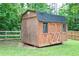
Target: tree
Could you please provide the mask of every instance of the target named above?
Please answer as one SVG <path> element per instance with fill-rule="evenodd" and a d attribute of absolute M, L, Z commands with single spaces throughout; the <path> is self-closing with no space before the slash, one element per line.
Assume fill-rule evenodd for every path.
<path fill-rule="evenodd" d="M 72 4 L 66 3 L 68 4 L 64 4 L 60 9 L 60 10 L 59 14 L 65 16 L 67 20 L 69 30 L 77 30 L 78 32 L 79 28 L 79 4 L 77 3 L 70 3 Z"/>
<path fill-rule="evenodd" d="M 44 12 L 51 13 L 51 9 L 52 10 L 48 4 L 44 3 L 27 3 L 27 9 L 29 9 L 39 11 Z"/>
<path fill-rule="evenodd" d="M 5 3 L 0 3 L 0 30 L 20 30 L 21 26 L 21 14 L 25 12 L 25 11 L 29 9 L 34 10 L 40 11 L 43 12 L 50 12 L 50 10 L 51 10 L 47 4 L 43 3 L 26 3 L 28 4 L 21 3 L 15 4 L 17 3 L 7 3 L 3 4 Z"/>
<path fill-rule="evenodd" d="M 19 19 L 21 12 L 21 8 L 20 4 L 0 4 L 0 27 L 1 29 L 0 30 L 17 30 L 21 27 L 19 27 L 20 25 L 20 17 Z"/>

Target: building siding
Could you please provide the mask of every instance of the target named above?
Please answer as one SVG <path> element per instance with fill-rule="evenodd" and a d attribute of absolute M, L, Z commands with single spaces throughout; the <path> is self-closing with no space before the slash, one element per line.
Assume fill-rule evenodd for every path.
<path fill-rule="evenodd" d="M 59 22 L 48 22 L 48 32 L 47 33 L 43 33 L 43 22 L 38 21 L 38 16 L 37 18 L 36 13 L 32 12 L 25 14 L 22 18 L 22 27 L 21 25 L 22 29 L 21 28 L 22 36 L 22 42 L 25 43 L 30 44 L 35 46 L 40 47 L 48 45 L 56 44 L 61 43 L 66 40 L 66 32 L 62 31 L 62 29 L 63 23 Z M 42 18 L 42 20 L 43 20 L 43 19 Z"/>

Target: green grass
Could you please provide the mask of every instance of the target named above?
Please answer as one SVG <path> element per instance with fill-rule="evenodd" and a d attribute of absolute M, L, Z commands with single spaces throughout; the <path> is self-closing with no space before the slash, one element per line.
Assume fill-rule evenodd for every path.
<path fill-rule="evenodd" d="M 6 40 L 4 41 L 0 41 L 0 55 L 3 56 L 27 56 L 25 55 L 32 56 L 79 56 L 79 41 L 71 40 L 69 40 L 60 45 L 51 46 L 42 48 L 38 48 L 25 46 L 23 47 L 24 46 L 20 46 L 22 45 L 18 43 L 20 43 L 20 40 Z"/>

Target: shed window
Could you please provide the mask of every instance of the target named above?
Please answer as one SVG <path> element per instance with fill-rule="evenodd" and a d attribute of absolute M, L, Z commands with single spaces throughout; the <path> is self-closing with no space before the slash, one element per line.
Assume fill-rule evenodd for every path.
<path fill-rule="evenodd" d="M 43 23 L 43 33 L 47 33 L 48 31 L 48 23 Z"/>
<path fill-rule="evenodd" d="M 63 24 L 63 31 L 66 32 L 66 24 Z"/>

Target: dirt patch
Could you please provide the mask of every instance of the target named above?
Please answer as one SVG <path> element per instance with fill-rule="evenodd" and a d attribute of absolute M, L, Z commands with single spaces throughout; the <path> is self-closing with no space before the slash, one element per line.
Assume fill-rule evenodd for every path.
<path fill-rule="evenodd" d="M 0 45 L 12 46 L 16 46 L 18 43 L 19 42 L 21 41 L 19 40 L 14 40 L 16 39 L 12 40 L 0 40 Z"/>
<path fill-rule="evenodd" d="M 24 48 L 36 48 L 36 47 L 25 44 L 22 43 L 20 39 L 15 39 L 9 40 L 11 39 L 7 40 L 3 40 L 5 39 L 1 40 L 0 41 L 0 46 L 14 46 Z"/>

